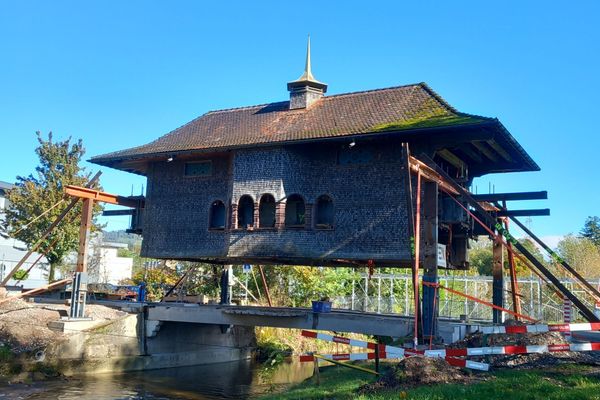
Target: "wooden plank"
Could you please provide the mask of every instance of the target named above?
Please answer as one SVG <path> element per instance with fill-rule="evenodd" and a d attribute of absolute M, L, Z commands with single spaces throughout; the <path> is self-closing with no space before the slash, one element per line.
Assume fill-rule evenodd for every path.
<path fill-rule="evenodd" d="M 137 208 L 143 205 L 143 201 L 136 199 L 130 199 L 126 197 L 111 194 L 88 188 L 80 187 L 71 185 L 67 185 L 64 189 L 65 193 L 74 197 L 86 199 L 90 199 L 111 204 L 120 205 L 133 208 Z"/>

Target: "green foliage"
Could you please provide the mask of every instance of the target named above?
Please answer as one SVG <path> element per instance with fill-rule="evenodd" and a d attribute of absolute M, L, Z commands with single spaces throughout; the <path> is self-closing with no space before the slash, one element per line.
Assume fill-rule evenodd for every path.
<path fill-rule="evenodd" d="M 543 264 L 546 265 L 547 263 L 544 258 L 540 250 L 530 238 L 523 239 L 519 239 L 519 242 L 537 259 Z M 515 256 L 515 266 L 516 272 L 518 276 L 529 276 L 531 273 L 529 267 L 521 260 Z M 520 254 L 520 252 L 513 247 L 514 251 Z"/>
<path fill-rule="evenodd" d="M 488 239 L 484 239 L 476 242 L 472 242 L 471 247 L 469 254 L 470 266 L 478 271 L 479 275 L 486 275 L 488 276 L 492 274 L 493 258 L 492 246 L 492 242 Z"/>
<path fill-rule="evenodd" d="M 580 233 L 581 237 L 589 239 L 596 247 L 600 248 L 600 217 L 596 216 L 589 216 L 585 222 L 584 227 Z"/>
<path fill-rule="evenodd" d="M 14 278 L 17 280 L 23 280 L 27 279 L 29 275 L 26 270 L 22 269 L 19 269 L 16 273 L 15 271 Z"/>
<path fill-rule="evenodd" d="M 85 152 L 81 139 L 72 144 L 70 138 L 63 141 L 53 141 L 52 133 L 48 133 L 48 140 L 44 139 L 41 134 L 37 131 L 38 146 L 35 151 L 39 160 L 35 173 L 25 177 L 21 176 L 17 177 L 16 187 L 7 192 L 8 206 L 6 213 L 5 220 L 2 224 L 2 232 L 31 246 L 39 240 L 43 233 L 64 209 L 64 205 L 56 207 L 40 218 L 30 223 L 33 219 L 49 209 L 64 197 L 63 186 L 72 185 L 84 186 L 90 180 L 90 175 L 79 164 Z M 39 251 L 45 253 L 50 265 L 50 270 L 48 276 L 49 281 L 54 280 L 54 270 L 61 262 L 65 255 L 77 248 L 79 240 L 79 230 L 80 218 L 75 217 L 81 214 L 81 204 L 79 204 L 42 244 Z M 101 206 L 96 206 L 94 212 L 95 217 L 101 210 Z M 55 239 L 56 243 L 51 249 L 50 246 Z M 94 225 L 93 230 L 98 227 Z"/>
<path fill-rule="evenodd" d="M 600 380 L 590 367 L 579 365 L 569 366 L 539 370 L 508 370 L 477 374 L 479 378 L 468 384 L 443 384 L 408 388 L 384 389 L 372 394 L 359 395 L 356 390 L 361 386 L 374 380 L 372 376 L 362 372 L 340 367 L 321 368 L 320 379 L 322 384 L 316 385 L 314 379 L 310 379 L 284 392 L 260 397 L 264 400 L 271 399 L 289 400 L 294 399 L 380 400 L 395 399 L 432 400 L 457 399 L 468 400 L 506 400 L 544 400 L 597 399 L 600 388 Z"/>
<path fill-rule="evenodd" d="M 138 285 L 144 281 L 146 284 L 146 296 L 149 301 L 159 301 L 173 285 L 177 282 L 180 277 L 176 270 L 163 265 L 162 266 L 144 269 L 139 269 L 135 271 L 132 277 L 132 282 L 134 285 Z"/>
<path fill-rule="evenodd" d="M 561 258 L 562 258 L 577 271 L 586 278 L 596 278 L 600 276 L 600 248 L 595 245 L 588 237 L 576 237 L 572 235 L 568 235 L 558 243 L 558 252 Z"/>
<path fill-rule="evenodd" d="M 326 298 L 332 298 L 349 294 L 348 291 L 347 283 L 352 281 L 352 276 L 359 277 L 351 268 L 330 268 L 326 267 L 322 268 L 295 266 L 287 268 L 280 268 L 288 271 L 287 275 L 289 284 L 288 293 L 293 306 L 310 306 L 312 300 L 318 300 Z"/>

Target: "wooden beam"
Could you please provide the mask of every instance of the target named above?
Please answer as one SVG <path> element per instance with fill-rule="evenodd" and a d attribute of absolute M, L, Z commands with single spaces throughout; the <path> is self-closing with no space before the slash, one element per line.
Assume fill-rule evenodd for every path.
<path fill-rule="evenodd" d="M 498 154 L 508 162 L 513 162 L 513 159 L 508 152 L 505 151 L 496 141 L 492 139 L 487 141 L 488 145 L 494 149 Z"/>
<path fill-rule="evenodd" d="M 486 147 L 486 145 L 484 142 L 474 141 L 471 143 L 483 154 L 489 159 L 494 162 L 498 162 L 498 157 L 492 153 L 492 151 Z"/>
<path fill-rule="evenodd" d="M 70 196 L 85 199 L 91 199 L 95 201 L 103 202 L 111 204 L 120 205 L 133 208 L 137 208 L 144 204 L 142 200 L 132 199 L 125 197 L 111 194 L 92 189 L 70 185 L 66 185 L 64 189 L 65 193 Z"/>
<path fill-rule="evenodd" d="M 56 228 L 69 212 L 69 211 L 73 209 L 77 203 L 79 199 L 77 198 L 71 200 L 69 204 L 61 213 L 42 235 L 38 240 L 28 251 L 24 256 L 7 275 L 0 284 L 0 286 L 5 286 L 12 277 L 20 268 L 33 253 L 36 252 L 53 230 Z M 98 180 L 102 172 L 98 171 L 87 184 L 86 187 L 92 187 Z"/>
<path fill-rule="evenodd" d="M 76 267 L 76 272 L 87 272 L 87 257 L 90 229 L 92 221 L 94 201 L 91 199 L 84 199 L 83 203 L 79 236 L 79 245 L 77 262 Z"/>
<path fill-rule="evenodd" d="M 458 150 L 462 151 L 464 153 L 473 160 L 478 163 L 483 163 L 483 161 L 482 157 L 473 150 L 470 143 L 465 143 L 464 145 L 459 147 Z"/>
<path fill-rule="evenodd" d="M 459 170 L 463 171 L 467 169 L 467 165 L 457 156 L 449 150 L 447 149 L 442 149 L 437 152 L 438 156 L 439 156 Z"/>
<path fill-rule="evenodd" d="M 517 192 L 501 193 L 479 194 L 475 194 L 471 196 L 478 201 L 489 201 L 493 202 L 498 201 L 530 200 L 544 200 L 548 198 L 548 194 L 547 191 L 539 191 L 535 192 Z"/>

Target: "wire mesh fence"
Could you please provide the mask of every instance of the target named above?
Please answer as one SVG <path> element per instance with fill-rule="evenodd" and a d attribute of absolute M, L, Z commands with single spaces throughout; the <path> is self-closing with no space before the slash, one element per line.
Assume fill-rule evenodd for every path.
<path fill-rule="evenodd" d="M 409 316 L 414 314 L 413 284 L 411 274 L 375 274 L 371 277 L 365 275 L 348 283 L 352 286 L 352 294 L 348 296 L 339 296 L 334 299 L 334 307 L 344 309 L 378 313 L 390 313 Z M 535 319 L 550 322 L 562 322 L 564 318 L 563 313 L 563 300 L 545 283 L 536 277 L 518 278 L 519 298 L 522 313 Z M 492 308 L 486 305 L 439 288 L 437 303 L 440 317 L 488 321 L 492 321 Z M 492 277 L 461 275 L 457 272 L 439 276 L 439 284 L 488 302 L 492 300 Z M 587 305 L 592 309 L 596 306 L 594 299 L 585 292 L 572 280 L 563 279 L 562 283 L 573 292 Z M 504 280 L 504 308 L 512 310 L 512 294 L 509 280 Z M 572 316 L 573 321 L 583 320 L 576 311 Z M 597 288 L 600 284 L 599 280 L 589 282 Z M 511 318 L 511 314 L 505 313 L 505 318 Z"/>

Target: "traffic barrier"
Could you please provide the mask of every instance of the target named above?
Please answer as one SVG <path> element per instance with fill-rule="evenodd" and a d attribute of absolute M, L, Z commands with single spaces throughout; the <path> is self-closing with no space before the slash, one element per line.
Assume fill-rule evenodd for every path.
<path fill-rule="evenodd" d="M 451 356 L 428 355 L 427 351 L 423 351 L 385 345 L 337 336 L 325 334 L 317 332 L 304 330 L 300 332 L 302 336 L 332 342 L 346 344 L 352 346 L 374 350 L 372 353 L 343 353 L 324 355 L 320 354 L 319 356 L 327 359 L 331 359 L 335 361 L 347 360 L 348 361 L 377 359 L 375 352 L 379 347 L 379 359 L 399 359 L 408 356 L 444 357 L 449 364 L 455 366 L 485 371 L 489 371 L 489 364 L 465 360 Z M 304 355 L 300 357 L 300 362 L 307 362 L 314 361 L 314 355 Z"/>
<path fill-rule="evenodd" d="M 336 361 L 348 361 L 371 360 L 376 359 L 375 352 L 371 353 L 347 353 L 325 354 L 319 354 L 319 357 L 324 359 Z M 489 371 L 489 364 L 462 359 L 454 357 L 445 357 L 446 361 L 453 366 L 484 371 Z M 380 353 L 379 359 L 400 359 L 405 357 L 397 353 Z M 316 357 L 313 355 L 300 355 L 300 362 L 314 362 Z M 415 356 L 426 356 L 421 353 L 423 352 L 412 352 L 408 351 L 404 354 Z M 429 358 L 438 358 L 437 356 Z"/>
<path fill-rule="evenodd" d="M 546 353 L 559 352 L 575 352 L 600 351 L 600 343 L 590 342 L 585 343 L 555 344 L 518 346 L 514 345 L 486 347 L 470 348 L 443 349 L 425 350 L 425 356 L 434 357 L 451 357 L 474 356 L 494 355 Z"/>
<path fill-rule="evenodd" d="M 600 323 L 596 322 L 591 323 L 542 324 L 521 325 L 511 326 L 486 326 L 481 328 L 482 334 L 509 334 L 532 333 L 557 332 L 597 331 L 600 331 Z"/>

